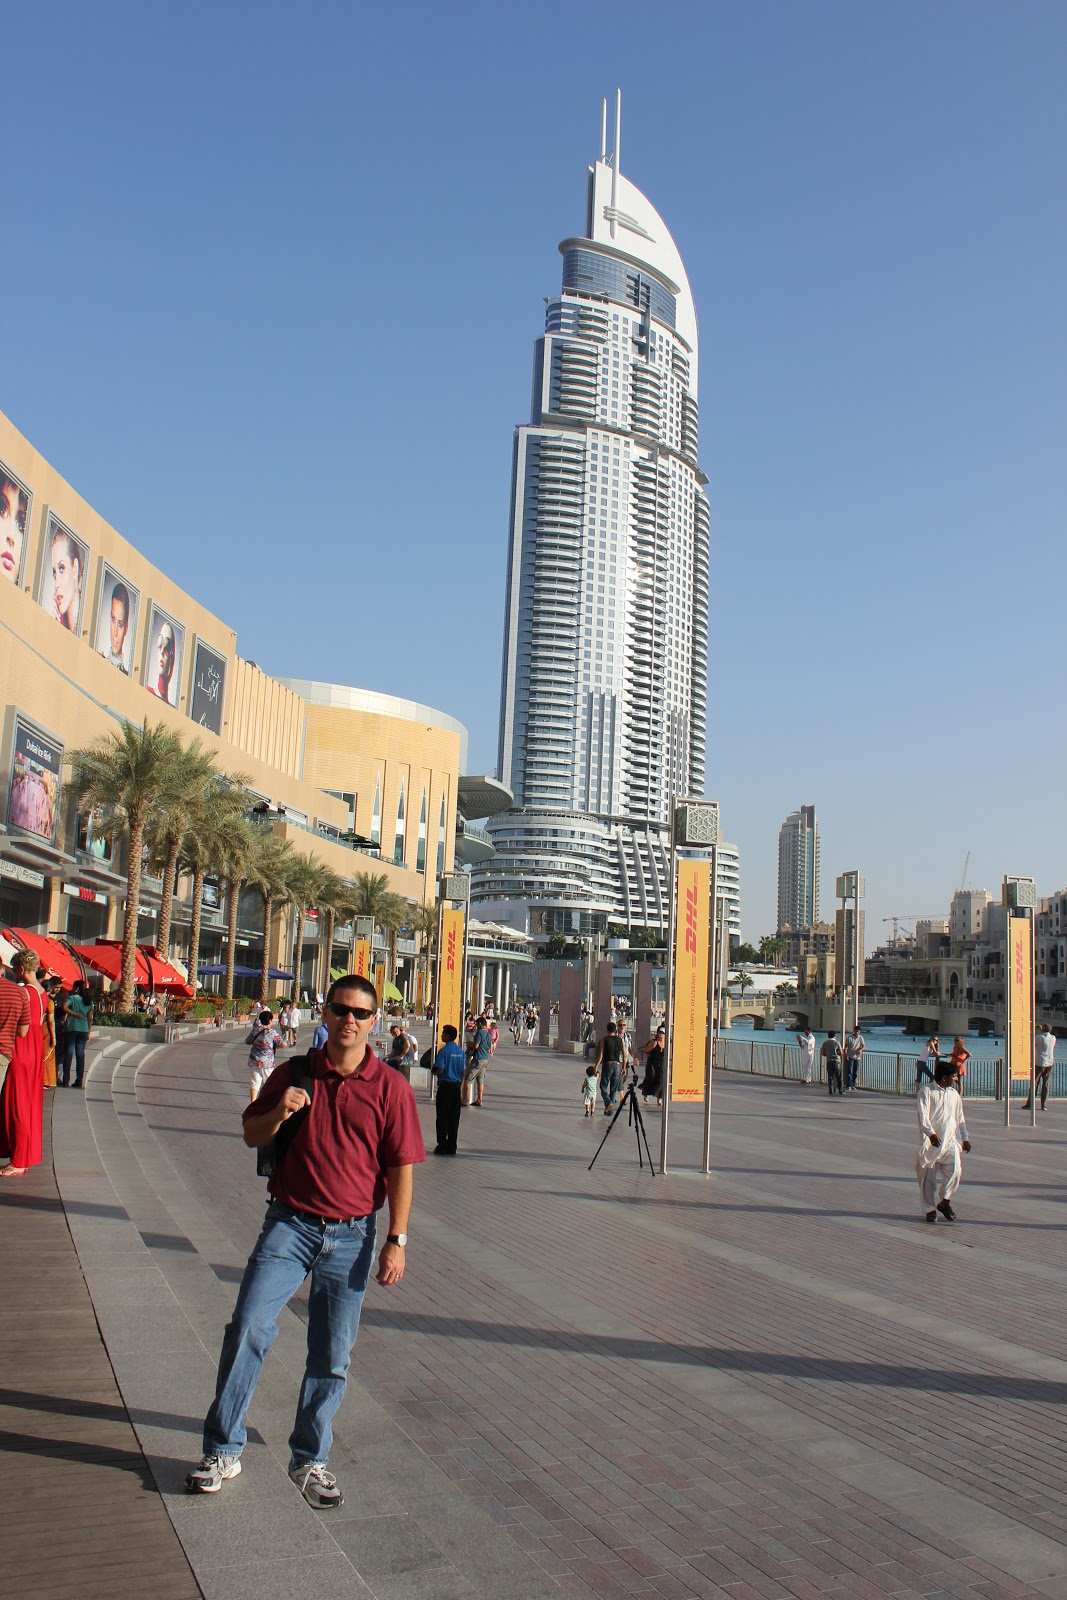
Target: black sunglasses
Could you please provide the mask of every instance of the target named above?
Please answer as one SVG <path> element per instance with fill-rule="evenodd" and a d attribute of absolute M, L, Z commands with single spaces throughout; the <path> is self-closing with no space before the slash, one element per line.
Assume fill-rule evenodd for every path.
<path fill-rule="evenodd" d="M 350 1017 L 359 1022 L 367 1021 L 376 1014 L 377 1007 L 368 1008 L 364 1007 L 353 1007 L 331 1001 L 328 1008 L 335 1017 L 344 1019 Z"/>

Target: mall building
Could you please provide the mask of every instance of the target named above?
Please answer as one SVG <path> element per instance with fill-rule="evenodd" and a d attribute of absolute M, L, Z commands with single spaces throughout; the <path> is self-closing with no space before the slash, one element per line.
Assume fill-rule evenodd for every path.
<path fill-rule="evenodd" d="M 92 817 L 78 814 L 67 793 L 72 752 L 126 722 L 160 721 L 215 751 L 220 770 L 246 775 L 252 820 L 350 880 L 360 873 L 381 874 L 413 907 L 436 903 L 438 877 L 491 855 L 487 836 L 468 822 L 511 804 L 510 793 L 490 779 L 466 776 L 467 733 L 457 719 L 415 702 L 352 687 L 272 678 L 237 654 L 235 633 L 105 522 L 0 412 L 0 779 L 3 791 L 0 836 L 0 928 L 80 944 L 121 937 L 126 887 L 124 844 L 96 834 Z M 199 960 L 204 969 L 225 962 L 225 887 L 209 880 L 205 887 Z M 239 897 L 236 966 L 259 970 L 264 940 L 262 897 L 249 889 Z M 292 911 L 282 907 L 266 932 L 270 965 L 281 975 L 292 972 Z M 299 966 L 301 986 L 313 990 L 327 919 L 308 915 Z M 154 946 L 162 881 L 142 879 L 137 940 Z M 186 958 L 192 881 L 181 879 L 168 956 Z M 415 997 L 416 944 L 401 939 L 396 981 L 407 996 Z M 337 924 L 329 966 L 348 970 L 353 927 Z M 254 992 L 250 976 L 238 992 Z"/>

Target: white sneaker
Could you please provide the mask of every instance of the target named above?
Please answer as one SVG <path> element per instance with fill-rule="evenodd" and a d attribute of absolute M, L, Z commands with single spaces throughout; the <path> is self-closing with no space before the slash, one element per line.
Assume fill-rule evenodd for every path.
<path fill-rule="evenodd" d="M 290 1480 L 299 1488 L 306 1501 L 315 1509 L 331 1509 L 343 1505 L 344 1497 L 337 1485 L 336 1478 L 326 1470 L 324 1465 L 312 1463 L 289 1467 Z"/>
<path fill-rule="evenodd" d="M 186 1489 L 192 1493 L 217 1493 L 221 1488 L 223 1481 L 237 1476 L 242 1472 L 240 1458 L 216 1454 L 205 1454 L 198 1467 L 187 1475 L 185 1481 Z"/>

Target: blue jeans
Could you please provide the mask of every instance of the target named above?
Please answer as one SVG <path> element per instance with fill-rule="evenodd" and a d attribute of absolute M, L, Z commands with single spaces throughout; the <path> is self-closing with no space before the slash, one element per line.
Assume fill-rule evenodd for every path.
<path fill-rule="evenodd" d="M 75 1074 L 75 1085 L 80 1086 L 83 1082 L 85 1063 L 85 1051 L 87 1040 L 87 1034 L 66 1032 L 65 1038 L 61 1082 L 62 1086 L 68 1086 L 72 1062 L 76 1059 Z"/>
<path fill-rule="evenodd" d="M 611 1109 L 618 1095 L 620 1084 L 620 1063 L 603 1063 L 601 1067 L 600 1089 L 605 1109 Z"/>
<path fill-rule="evenodd" d="M 245 1415 L 267 1353 L 277 1334 L 277 1316 L 311 1272 L 306 1366 L 290 1440 L 291 1465 L 326 1464 L 332 1442 L 332 1422 L 344 1396 L 351 1353 L 358 1332 L 362 1303 L 374 1255 L 375 1216 L 334 1224 L 314 1221 L 271 1201 L 259 1238 L 246 1266 L 233 1315 L 225 1330 L 214 1401 L 204 1424 L 203 1453 L 238 1457 L 247 1441 Z"/>
<path fill-rule="evenodd" d="M 860 1063 L 860 1057 L 845 1057 L 845 1065 L 846 1087 L 852 1089 L 857 1087 L 858 1074 Z"/>

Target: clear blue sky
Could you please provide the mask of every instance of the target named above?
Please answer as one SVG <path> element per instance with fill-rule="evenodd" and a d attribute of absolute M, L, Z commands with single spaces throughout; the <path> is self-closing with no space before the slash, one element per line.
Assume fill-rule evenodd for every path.
<path fill-rule="evenodd" d="M 721 799 L 726 835 L 741 844 L 746 933 L 773 928 L 778 824 L 801 801 L 819 806 L 827 913 L 835 872 L 857 864 L 868 878 L 868 945 L 885 915 L 944 912 L 970 849 L 969 883 L 997 891 L 1003 871 L 1036 873 L 1043 893 L 1064 886 L 1063 620 L 1065 581 L 1067 7 L 1058 0 L 802 0 L 597 7 L 581 3 L 421 5 L 48 3 L 7 11 L 3 178 L 10 242 L 0 271 L 5 330 L 0 406 L 102 515 L 237 630 L 239 649 L 269 671 L 346 682 L 426 700 L 467 723 L 472 771 L 495 766 L 511 429 L 528 418 L 532 344 L 561 273 L 557 242 L 582 226 L 585 167 L 598 150 L 600 96 L 624 88 L 623 168 L 666 218 L 688 264 L 701 324 L 701 440 L 713 521 L 709 793 Z"/>

